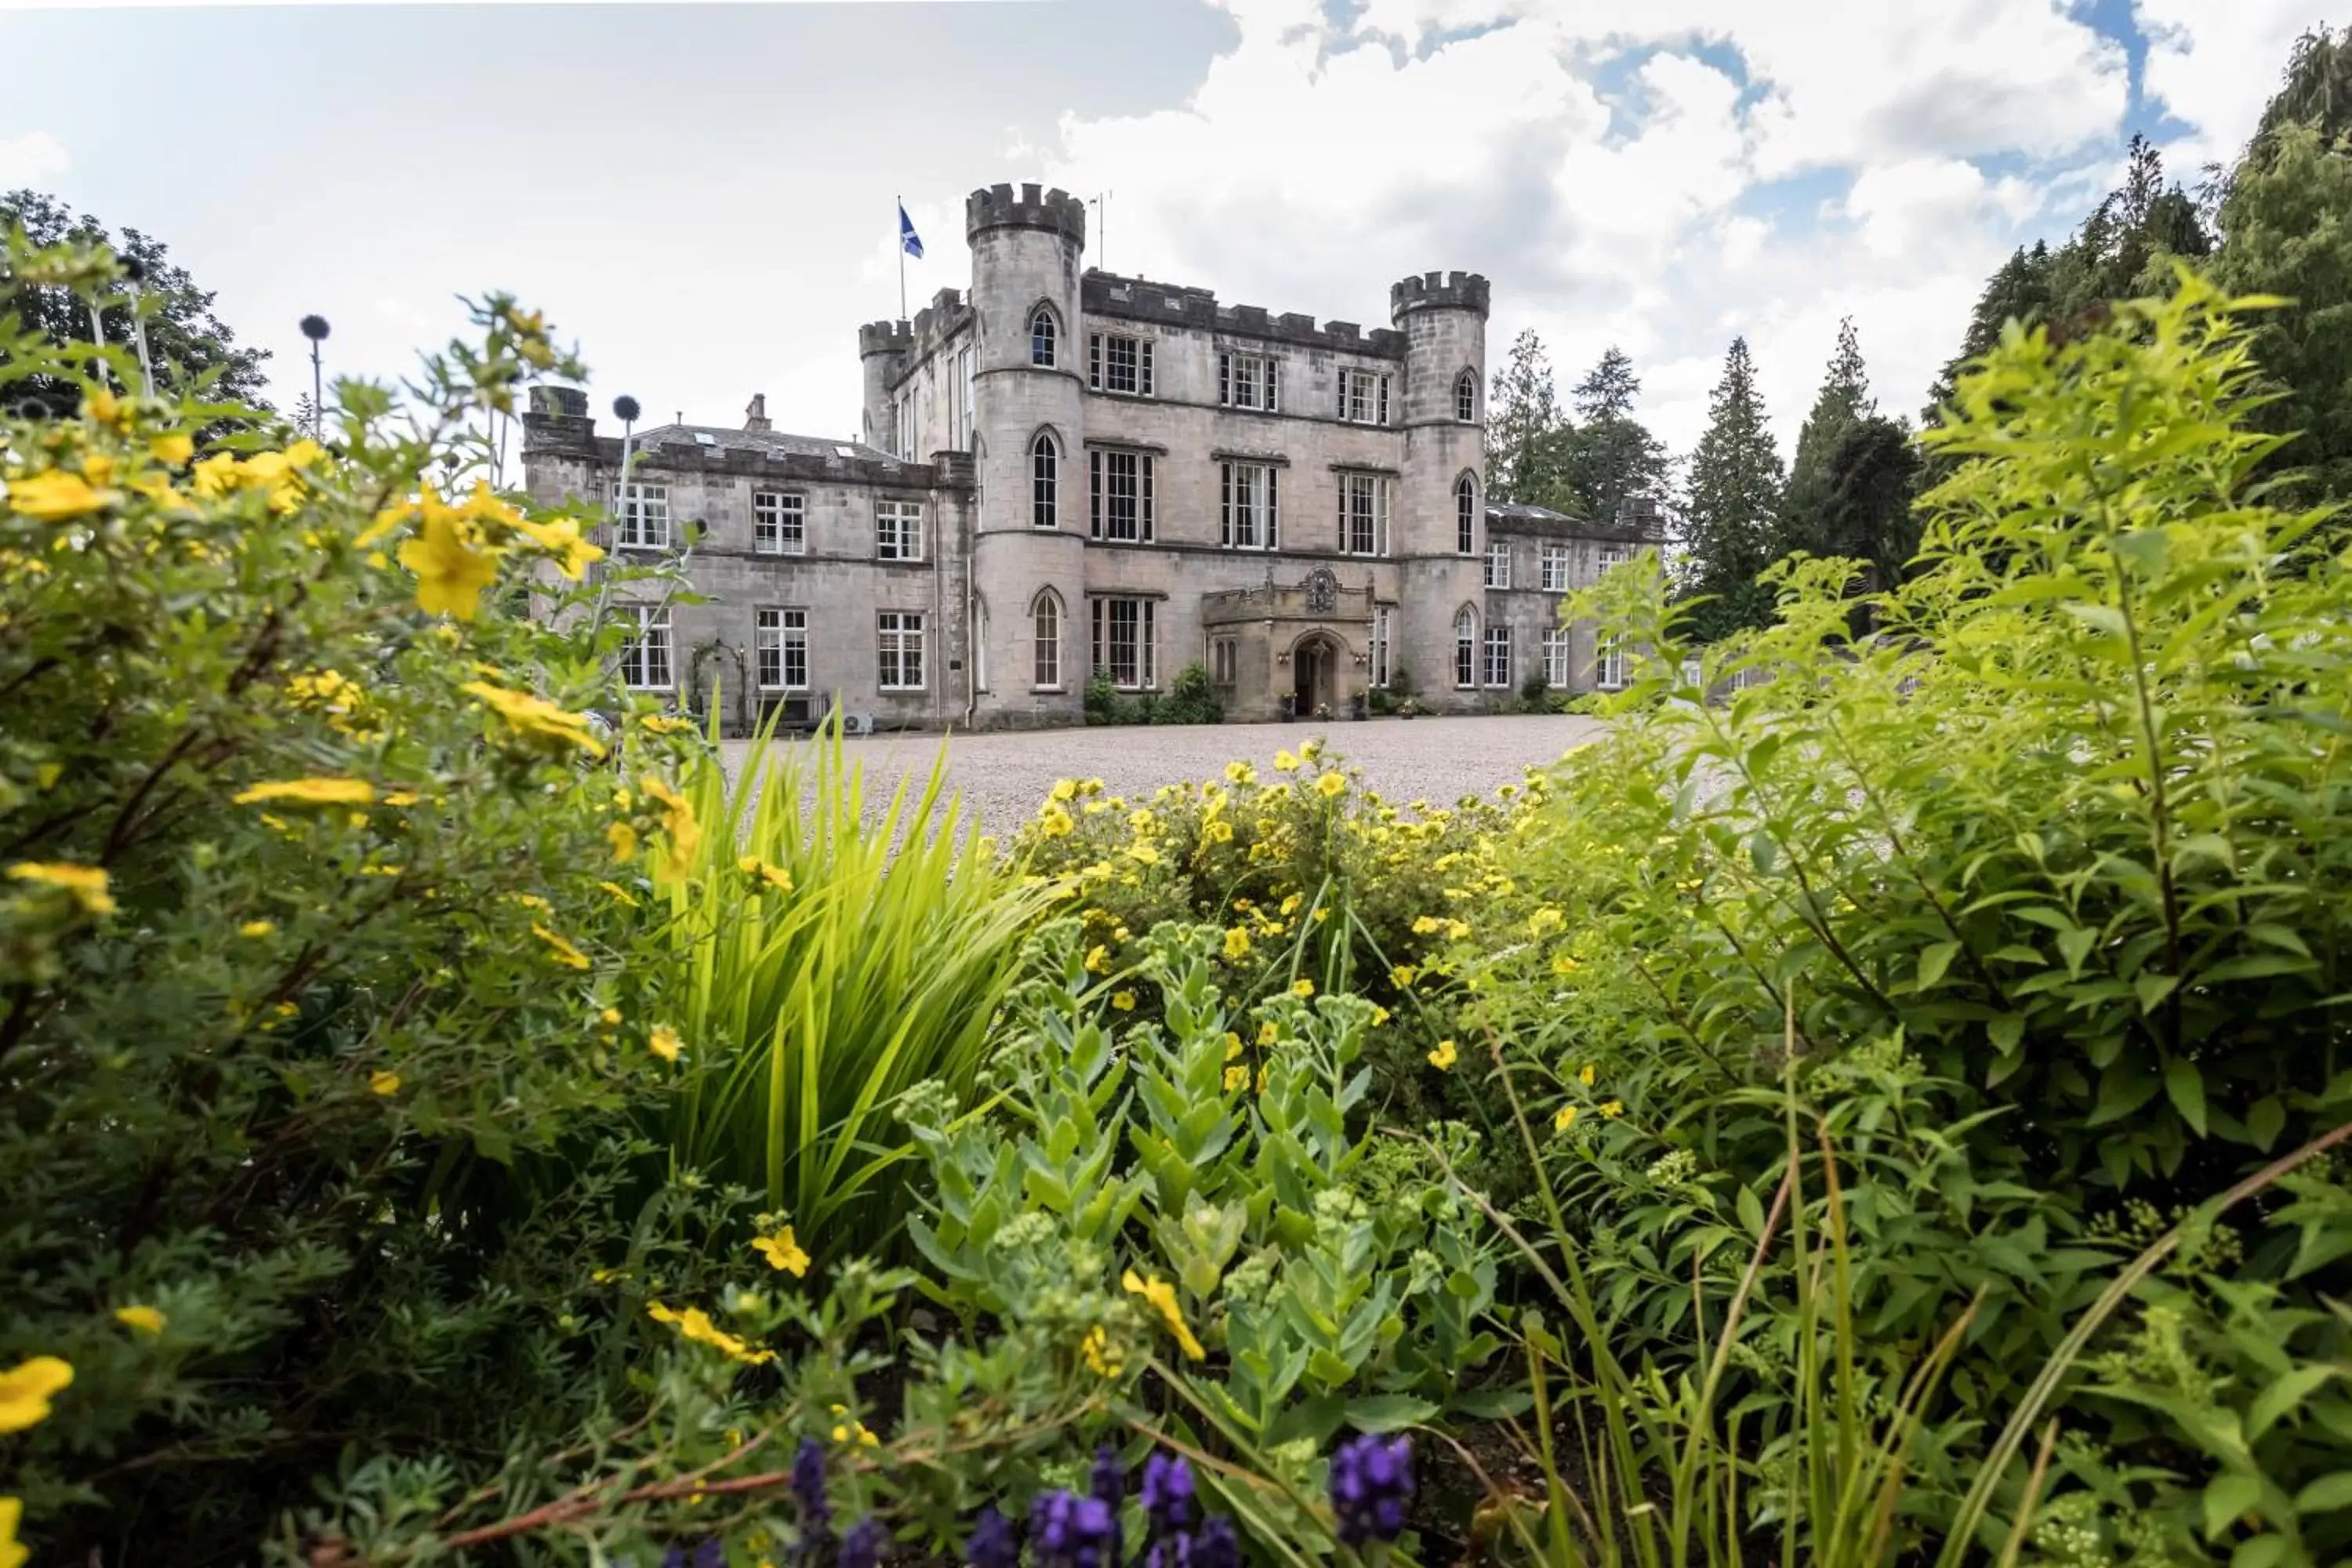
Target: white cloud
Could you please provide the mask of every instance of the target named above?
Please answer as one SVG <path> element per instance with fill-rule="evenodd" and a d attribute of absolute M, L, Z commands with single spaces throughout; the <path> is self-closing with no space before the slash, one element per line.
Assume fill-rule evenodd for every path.
<path fill-rule="evenodd" d="M 41 130 L 9 139 L 0 139 L 0 190 L 40 186 L 54 180 L 70 166 L 70 157 L 65 145 L 53 135 Z"/>
<path fill-rule="evenodd" d="M 2134 16 L 2149 39 L 2144 83 L 2148 96 L 2160 100 L 2173 115 L 2195 127 L 2194 134 L 2170 151 L 2175 172 L 2187 180 L 2205 163 L 2231 161 L 2248 141 L 2270 96 L 2275 91 L 2294 38 L 2329 20 L 2328 10 L 2310 0 L 2137 0 Z"/>

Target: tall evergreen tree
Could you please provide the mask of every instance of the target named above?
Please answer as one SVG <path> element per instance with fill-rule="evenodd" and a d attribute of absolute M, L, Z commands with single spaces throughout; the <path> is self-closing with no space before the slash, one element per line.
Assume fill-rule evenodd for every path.
<path fill-rule="evenodd" d="M 1568 424 L 1559 406 L 1551 365 L 1539 336 L 1531 330 L 1523 330 L 1513 342 L 1505 367 L 1494 374 L 1488 403 L 1486 433 L 1486 476 L 1491 500 L 1544 504 L 1542 497 L 1559 484 L 1559 440 Z"/>
<path fill-rule="evenodd" d="M 1808 548 L 1817 554 L 1852 559 L 1863 566 L 1863 591 L 1888 588 L 1900 579 L 1917 549 L 1921 531 L 1913 509 L 1923 457 L 1909 430 L 1900 421 L 1869 411 L 1846 425 L 1822 461 L 1820 486 L 1809 522 Z"/>
<path fill-rule="evenodd" d="M 1827 490 L 1829 456 L 1849 429 L 1875 412 L 1853 318 L 1841 320 L 1836 344 L 1813 406 L 1800 431 L 1790 466 L 1788 490 L 1786 546 L 1821 552 L 1810 527 Z"/>
<path fill-rule="evenodd" d="M 1712 640 L 1742 626 L 1768 624 L 1774 614 L 1769 595 L 1755 578 L 1773 560 L 1784 486 L 1782 464 L 1768 425 L 1745 337 L 1735 339 L 1727 354 L 1723 376 L 1710 397 L 1710 420 L 1691 458 L 1684 500 L 1684 593 L 1709 601 L 1693 608 L 1692 629 L 1704 640 Z"/>
<path fill-rule="evenodd" d="M 1631 415 L 1641 384 L 1629 357 L 1612 344 L 1570 395 L 1582 423 L 1563 431 L 1559 441 L 1561 500 L 1544 503 L 1595 521 L 1611 521 L 1627 497 L 1655 493 L 1664 487 L 1669 461 L 1664 445 Z"/>

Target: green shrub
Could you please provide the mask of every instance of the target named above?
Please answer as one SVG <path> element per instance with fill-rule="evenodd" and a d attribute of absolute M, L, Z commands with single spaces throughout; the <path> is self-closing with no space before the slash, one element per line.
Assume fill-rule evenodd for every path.
<path fill-rule="evenodd" d="M 1121 722 L 1122 701 L 1116 687 L 1107 673 L 1097 670 L 1087 681 L 1082 700 L 1085 721 L 1090 725 L 1108 725 Z"/>
<path fill-rule="evenodd" d="M 1179 671 L 1167 696 L 1160 701 L 1153 716 L 1153 722 L 1178 724 L 1212 724 L 1221 722 L 1223 716 L 1204 662 L 1194 660 Z"/>

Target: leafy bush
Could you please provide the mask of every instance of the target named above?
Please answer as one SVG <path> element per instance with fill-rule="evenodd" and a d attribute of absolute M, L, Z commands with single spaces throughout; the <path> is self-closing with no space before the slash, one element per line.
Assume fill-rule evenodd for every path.
<path fill-rule="evenodd" d="M 1781 1079 L 1793 1071 L 1803 1120 L 1839 1146 L 1855 1235 L 1852 1299 L 1875 1409 L 1889 1408 L 1916 1354 L 1971 1297 L 1976 1306 L 1904 1500 L 1914 1538 L 1935 1542 L 1979 1474 L 1982 1447 L 2124 1259 L 2185 1212 L 2352 1114 L 2342 1043 L 2343 953 L 2352 950 L 2352 787 L 2340 739 L 2352 723 L 2352 561 L 2305 547 L 2319 514 L 2273 511 L 2242 480 L 2272 445 L 2234 426 L 2251 367 L 2229 304 L 2191 279 L 2175 298 L 2124 310 L 2115 330 L 2063 343 L 2017 331 L 1958 391 L 1958 416 L 1928 438 L 1967 461 L 1933 497 L 1921 571 L 1868 604 L 1881 637 L 1848 640 L 1847 563 L 1794 562 L 1778 573 L 1782 624 L 1708 650 L 1698 686 L 1681 689 L 1678 631 L 1643 574 L 1618 574 L 1583 604 L 1653 650 L 1605 739 L 1572 756 L 1518 847 L 1517 887 L 1500 911 L 1519 940 L 1490 945 L 1473 973 L 1481 1022 L 1549 1083 L 1549 1152 L 1618 1356 L 1691 1365 L 1694 1320 L 1722 1322 L 1789 1157 Z M 2352 1402 L 2335 1373 L 2352 1339 L 2339 1312 L 2352 1221 L 2340 1168 L 2321 1161 L 2276 1200 L 2200 1227 L 2139 1291 L 2129 1324 L 2080 1368 L 2032 1538 L 2047 1561 L 2322 1563 L 2351 1551 L 2339 1473 L 2352 1468 Z M 1730 1351 L 1748 1432 L 1762 1444 L 1816 1440 L 1800 1329 L 1769 1312 Z M 1748 670 L 1772 677 L 1708 708 L 1700 692 Z M 2024 1477 L 1993 1469 L 2011 1510 Z"/>
<path fill-rule="evenodd" d="M 1150 721 L 1157 723 L 1187 724 L 1221 722 L 1223 717 L 1221 704 L 1217 701 L 1206 665 L 1195 659 L 1179 671 L 1167 696 L 1158 704 Z"/>

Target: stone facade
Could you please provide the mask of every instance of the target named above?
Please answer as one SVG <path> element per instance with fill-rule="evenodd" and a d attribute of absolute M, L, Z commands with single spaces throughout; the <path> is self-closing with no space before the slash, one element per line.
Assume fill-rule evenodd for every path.
<path fill-rule="evenodd" d="M 627 502 L 616 495 L 623 442 L 598 432 L 578 392 L 543 390 L 525 420 L 525 481 L 538 501 L 605 504 L 615 515 L 602 539 L 618 556 L 680 554 L 698 603 L 639 606 L 616 584 L 622 613 L 649 617 L 646 647 L 631 653 L 629 678 L 699 710 L 718 679 L 730 724 L 782 702 L 798 717 L 834 701 L 883 727 L 1034 726 L 1079 722 L 1087 674 L 1100 668 L 1128 691 L 1166 691 L 1185 664 L 1202 662 L 1232 719 L 1353 710 L 1374 684 L 1409 685 L 1425 707 L 1475 711 L 1540 664 L 1561 591 L 1591 580 L 1602 548 L 1654 538 L 1654 520 L 1633 512 L 1598 528 L 1540 509 L 1486 506 L 1482 465 L 1488 282 L 1478 275 L 1426 273 L 1394 285 L 1388 329 L 1218 303 L 1211 292 L 1083 269 L 1084 204 L 1062 192 L 998 184 L 967 202 L 973 289 L 943 291 L 912 320 L 861 327 L 864 438 L 839 442 L 773 433 L 756 398 L 740 429 L 669 424 L 634 436 Z M 1559 672 L 1570 689 L 1590 689 L 1598 676 L 1589 627 Z M 1490 544 L 1511 556 L 1510 587 L 1486 587 Z M 1569 551 L 1568 577 L 1546 583 L 1545 551 Z M 1502 665 L 1489 668 L 1488 626 L 1509 635 Z M 1463 627 L 1477 649 L 1469 681 L 1459 679 Z"/>

